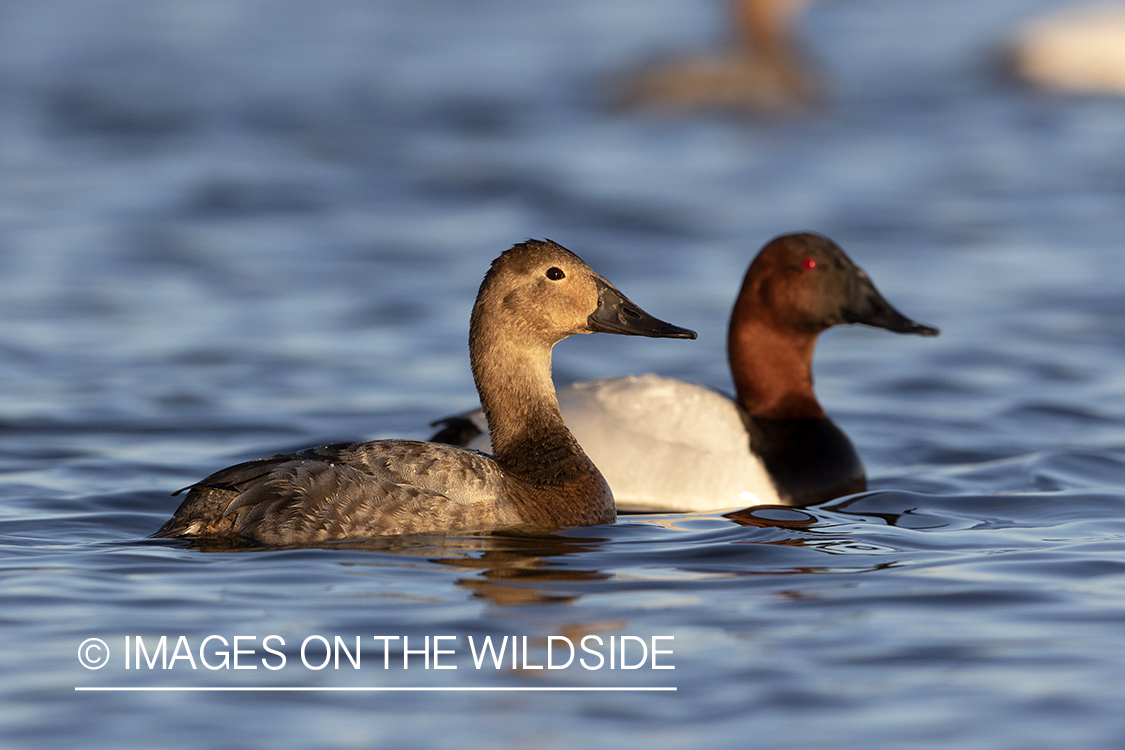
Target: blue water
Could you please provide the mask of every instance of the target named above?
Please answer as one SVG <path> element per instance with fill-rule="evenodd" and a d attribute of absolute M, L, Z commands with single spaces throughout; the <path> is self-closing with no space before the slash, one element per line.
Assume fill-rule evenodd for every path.
<path fill-rule="evenodd" d="M 5 747 L 544 748 L 1119 748 L 1125 740 L 1125 376 L 1125 99 L 1045 96 L 1004 77 L 998 52 L 1018 21 L 1056 2 L 855 0 L 811 6 L 801 31 L 831 98 L 809 118 L 768 120 L 614 113 L 601 106 L 607 74 L 656 55 L 705 47 L 720 38 L 721 9 L 681 0 L 286 2 L 8 2 L 0 12 L 0 728 Z M 555 348 L 558 382 L 652 371 L 729 389 L 724 353 L 726 317 L 746 264 L 770 236 L 813 229 L 836 239 L 906 315 L 943 329 L 937 340 L 849 327 L 823 336 L 815 369 L 821 400 L 862 451 L 873 491 L 803 511 L 624 517 L 619 524 L 535 537 L 389 540 L 323 549 L 231 552 L 146 540 L 178 505 L 169 493 L 235 461 L 342 439 L 427 436 L 427 422 L 475 404 L 465 342 L 471 300 L 490 259 L 524 237 L 549 237 L 572 249 L 654 315 L 700 331 L 695 343 L 581 336 Z M 528 666 L 544 665 L 549 636 L 621 642 L 673 651 L 635 669 L 474 667 L 468 639 L 528 638 Z M 90 687 L 517 688 L 503 692 L 90 692 Z M 304 667 L 300 643 L 313 635 L 362 646 L 362 667 Z M 153 653 L 164 635 L 170 657 L 181 635 L 194 661 L 125 665 L 125 638 Z M 211 635 L 242 639 L 242 670 L 205 668 L 223 648 Z M 104 669 L 86 670 L 75 657 L 86 638 L 102 638 L 112 655 Z M 441 671 L 401 652 L 429 638 L 444 635 Z M 676 687 L 676 691 L 539 691 L 532 689 Z M 277 657 L 262 649 L 269 634 L 284 639 L 285 667 Z M 386 664 L 377 636 L 395 636 Z"/>

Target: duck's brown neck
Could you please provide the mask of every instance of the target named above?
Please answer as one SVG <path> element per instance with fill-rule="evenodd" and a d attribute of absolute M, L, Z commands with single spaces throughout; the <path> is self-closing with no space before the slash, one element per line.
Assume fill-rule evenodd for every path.
<path fill-rule="evenodd" d="M 792 22 L 793 3 L 782 0 L 733 0 L 738 40 L 744 48 L 774 59 L 784 56 L 788 52 L 789 36 L 789 27 Z"/>
<path fill-rule="evenodd" d="M 735 308 L 728 337 L 728 354 L 739 404 L 752 416 L 774 419 L 824 419 L 826 415 L 816 398 L 813 388 L 812 361 L 818 335 L 817 331 L 802 331 L 774 325 L 764 312 L 749 304 L 739 304 Z"/>
<path fill-rule="evenodd" d="M 777 83 L 801 98 L 811 99 L 816 94 L 816 86 L 813 75 L 805 68 L 793 37 L 795 18 L 805 4 L 805 0 L 733 0 L 737 47 L 742 55 L 759 63 L 776 77 Z"/>
<path fill-rule="evenodd" d="M 493 454 L 500 467 L 522 477 L 548 480 L 591 469 L 593 465 L 563 422 L 551 375 L 551 346 L 531 337 L 485 325 L 473 325 L 469 338 L 469 358 L 489 429 L 492 433 Z"/>
<path fill-rule="evenodd" d="M 543 464 L 568 464 L 585 457 L 566 427 L 559 408 L 551 377 L 551 352 L 531 345 L 524 346 L 492 336 L 485 330 L 472 342 L 471 351 L 472 367 L 482 406 L 490 427 L 494 458 L 504 469 L 527 475 Z M 528 454 L 534 454 L 538 460 L 528 460 Z"/>
<path fill-rule="evenodd" d="M 615 516 L 612 495 L 603 477 L 566 427 L 558 403 L 551 377 L 551 348 L 491 329 L 474 326 L 470 339 L 470 356 L 474 378 L 490 429 L 494 459 L 505 473 L 510 497 L 520 505 L 528 522 L 549 525 L 569 525 L 612 522 Z"/>

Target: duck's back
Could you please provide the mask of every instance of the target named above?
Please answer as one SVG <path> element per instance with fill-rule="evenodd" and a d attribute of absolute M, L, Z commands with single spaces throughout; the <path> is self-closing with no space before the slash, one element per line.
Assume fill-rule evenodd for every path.
<path fill-rule="evenodd" d="M 224 469 L 193 485 L 177 512 L 157 533 L 158 537 L 201 536 L 251 539 L 266 544 L 286 544 L 424 532 L 465 531 L 519 524 L 521 520 L 514 506 L 505 497 L 501 471 L 492 460 L 474 451 L 417 441 L 389 440 L 323 446 L 296 453 L 255 460 Z"/>
<path fill-rule="evenodd" d="M 568 427 L 611 486 L 619 511 L 670 511 L 709 510 L 781 502 L 763 464 L 750 450 L 750 440 L 741 410 L 731 398 L 704 386 L 649 374 L 578 383 L 558 390 L 559 401 Z M 470 442 L 470 447 L 485 451 L 490 450 L 487 431 Z M 483 418 L 473 420 L 483 430 Z"/>

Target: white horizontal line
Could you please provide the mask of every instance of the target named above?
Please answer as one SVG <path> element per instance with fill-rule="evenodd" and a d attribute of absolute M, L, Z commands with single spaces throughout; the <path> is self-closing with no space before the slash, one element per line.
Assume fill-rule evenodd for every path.
<path fill-rule="evenodd" d="M 604 692 L 608 691 L 627 692 L 655 692 L 659 691 L 672 692 L 677 691 L 677 687 L 233 687 L 213 686 L 211 687 L 75 687 L 75 691 L 108 692 Z"/>

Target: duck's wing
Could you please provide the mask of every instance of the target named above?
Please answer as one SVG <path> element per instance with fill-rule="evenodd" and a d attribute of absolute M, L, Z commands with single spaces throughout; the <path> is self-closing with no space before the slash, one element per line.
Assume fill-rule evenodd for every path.
<path fill-rule="evenodd" d="M 221 470 L 192 486 L 175 516 L 156 533 L 157 537 L 230 537 L 250 539 L 267 544 L 293 544 L 411 533 L 469 531 L 517 524 L 521 520 L 504 497 L 501 471 L 491 459 L 474 451 L 416 441 L 390 440 L 322 446 L 297 453 L 255 460 Z"/>

